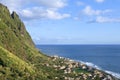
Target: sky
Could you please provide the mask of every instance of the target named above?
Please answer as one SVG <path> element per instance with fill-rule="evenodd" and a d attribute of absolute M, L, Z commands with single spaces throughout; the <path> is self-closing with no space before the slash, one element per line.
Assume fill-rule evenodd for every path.
<path fill-rule="evenodd" d="M 35 44 L 120 44 L 120 0 L 0 0 L 0 3 L 2 3 L 8 7 L 11 13 L 13 12 L 11 11 L 16 11 L 19 16 L 25 24 L 27 30 L 30 34 Z"/>

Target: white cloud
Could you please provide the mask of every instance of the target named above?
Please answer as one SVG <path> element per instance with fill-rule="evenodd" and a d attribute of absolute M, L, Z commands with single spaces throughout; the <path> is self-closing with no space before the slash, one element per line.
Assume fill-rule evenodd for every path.
<path fill-rule="evenodd" d="M 24 2 L 25 5 L 26 3 L 26 1 L 23 2 L 23 0 L 0 0 L 0 4 L 1 3 L 5 5 L 9 8 L 12 13 L 13 9 L 15 11 L 21 8 Z"/>
<path fill-rule="evenodd" d="M 64 14 L 66 13 L 62 14 L 60 14 L 60 13 L 56 11 L 58 10 L 50 9 L 45 9 L 41 7 L 33 7 L 35 8 L 30 8 L 22 10 L 21 13 L 22 15 L 21 16 L 26 18 L 27 19 L 61 19 L 70 17 L 70 14 Z"/>
<path fill-rule="evenodd" d="M 66 2 L 66 0 L 37 0 L 35 1 L 44 6 L 50 7 L 49 8 L 51 7 L 52 8 L 61 8 L 67 5 Z M 36 0 L 32 0 L 34 1 Z"/>
<path fill-rule="evenodd" d="M 50 8 L 61 8 L 66 6 L 67 4 L 67 0 L 0 0 L 0 2 L 6 5 L 11 9 L 19 8 L 23 6 L 26 6 L 28 4 L 33 4 L 34 5 L 35 4 L 39 6 L 42 6 Z"/>
<path fill-rule="evenodd" d="M 60 13 L 59 10 L 60 9 L 66 6 L 67 4 L 66 0 L 0 0 L 1 3 L 5 4 L 9 8 L 11 12 L 14 11 L 15 11 L 20 15 L 21 15 L 22 18 L 27 20 L 30 19 L 28 20 L 33 19 L 61 19 L 70 17 L 70 14 L 66 13 Z M 34 6 L 35 5 L 37 6 Z"/>
<path fill-rule="evenodd" d="M 91 16 L 104 14 L 110 12 L 112 11 L 108 9 L 104 10 L 95 10 L 91 8 L 93 7 L 89 6 L 87 6 L 83 9 L 83 13 L 86 15 Z"/>
<path fill-rule="evenodd" d="M 94 23 L 92 22 L 103 23 L 120 23 L 120 18 L 112 18 L 100 16 L 98 16 L 97 15 L 96 20 L 89 21 L 91 22 Z"/>
<path fill-rule="evenodd" d="M 88 15 L 83 17 L 84 18 L 85 18 L 88 23 L 120 23 L 120 18 L 116 18 L 114 17 L 112 18 L 108 16 L 111 15 L 113 16 L 112 12 L 113 14 L 114 10 L 107 9 L 103 10 L 96 9 L 96 10 L 91 7 L 91 6 L 87 6 L 82 10 L 83 14 L 84 15 Z"/>
<path fill-rule="evenodd" d="M 82 6 L 86 4 L 80 1 L 78 1 L 75 3 L 79 6 Z"/>
<path fill-rule="evenodd" d="M 96 0 L 96 2 L 101 3 L 105 1 L 106 0 Z"/>
<path fill-rule="evenodd" d="M 72 19 L 76 20 L 80 20 L 80 18 L 79 17 L 75 17 Z"/>
<path fill-rule="evenodd" d="M 111 18 L 99 16 L 96 18 L 96 22 L 102 23 L 111 22 L 120 22 L 120 18 Z"/>
<path fill-rule="evenodd" d="M 45 11 L 48 12 L 46 14 L 49 19 L 61 19 L 70 17 L 70 14 L 61 14 L 55 11 L 49 10 Z"/>

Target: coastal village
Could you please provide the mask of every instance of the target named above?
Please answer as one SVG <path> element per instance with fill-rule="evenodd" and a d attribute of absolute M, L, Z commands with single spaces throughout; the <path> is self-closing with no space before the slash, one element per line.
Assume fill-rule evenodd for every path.
<path fill-rule="evenodd" d="M 64 72 L 64 77 L 63 75 L 64 80 L 120 80 L 118 79 L 114 79 L 114 77 L 109 74 L 106 73 L 100 70 L 94 68 L 90 66 L 87 66 L 86 64 L 72 60 L 69 60 L 71 59 L 55 56 L 51 56 L 52 60 L 55 64 L 53 65 L 47 64 L 49 63 L 43 64 L 48 67 L 51 66 L 57 71 L 58 70 Z M 55 80 L 59 79 L 57 78 L 59 77 L 55 77 Z M 67 77 L 68 75 L 72 77 Z"/>

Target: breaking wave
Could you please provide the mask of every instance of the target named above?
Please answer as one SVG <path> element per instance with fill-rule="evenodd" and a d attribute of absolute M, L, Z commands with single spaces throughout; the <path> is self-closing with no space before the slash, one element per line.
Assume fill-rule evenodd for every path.
<path fill-rule="evenodd" d="M 120 73 L 116 73 L 111 71 L 105 70 L 98 66 L 90 62 L 79 61 L 82 63 L 88 65 L 86 66 L 90 66 L 99 70 L 101 70 L 109 74 L 110 74 L 115 77 L 119 79 L 120 79 Z"/>

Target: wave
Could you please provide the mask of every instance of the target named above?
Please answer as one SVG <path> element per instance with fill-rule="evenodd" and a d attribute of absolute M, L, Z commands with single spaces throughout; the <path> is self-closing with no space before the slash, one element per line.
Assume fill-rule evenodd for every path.
<path fill-rule="evenodd" d="M 82 60 L 82 64 L 83 63 L 94 68 L 101 70 L 102 69 L 98 66 L 90 62 L 83 62 Z"/>
<path fill-rule="evenodd" d="M 111 71 L 105 70 L 95 64 L 91 62 L 87 62 L 79 60 L 72 59 L 63 57 L 57 56 L 59 55 L 53 55 L 59 57 L 59 58 L 63 58 L 73 61 L 80 62 L 86 65 L 94 68 L 105 72 L 112 75 L 113 76 L 119 79 L 120 79 L 120 73 L 113 72 Z"/>
<path fill-rule="evenodd" d="M 87 65 L 88 66 L 90 66 L 99 70 L 101 70 L 109 74 L 110 74 L 115 77 L 119 79 L 120 79 L 120 73 L 116 73 L 111 71 L 105 70 L 98 66 L 90 62 L 78 61 L 80 62 Z"/>
<path fill-rule="evenodd" d="M 120 74 L 118 73 L 117 73 L 110 71 L 105 70 L 106 73 L 111 74 L 111 75 L 116 77 L 116 78 L 120 79 Z"/>

